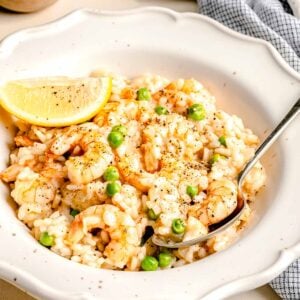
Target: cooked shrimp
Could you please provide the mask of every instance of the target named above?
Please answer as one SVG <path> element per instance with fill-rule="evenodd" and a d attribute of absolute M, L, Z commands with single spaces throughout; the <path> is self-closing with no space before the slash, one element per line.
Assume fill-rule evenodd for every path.
<path fill-rule="evenodd" d="M 102 176 L 102 175 L 107 167 L 113 160 L 113 153 L 105 138 L 103 138 L 98 126 L 93 123 L 86 123 L 77 127 L 73 126 L 65 132 L 61 131 L 61 135 L 53 142 L 50 149 L 54 154 L 61 155 L 78 145 L 83 150 L 84 154 L 80 156 L 73 156 L 68 159 L 65 164 L 68 171 L 68 176 L 71 181 L 76 184 L 86 184 Z"/>
<path fill-rule="evenodd" d="M 68 176 L 71 182 L 78 184 L 83 184 L 88 183 L 102 176 L 107 167 L 112 163 L 113 159 L 113 155 L 112 151 L 110 147 L 106 142 L 99 138 L 98 132 L 91 132 L 84 136 L 80 142 L 80 145 L 85 153 L 81 156 L 70 157 L 66 162 L 66 166 L 68 170 Z"/>
<path fill-rule="evenodd" d="M 122 268 L 130 261 L 131 257 L 139 243 L 139 240 L 135 222 L 133 220 L 129 215 L 123 212 L 115 206 L 108 204 L 101 205 L 92 206 L 82 212 L 76 216 L 70 227 L 70 231 L 67 239 L 73 244 L 80 242 L 87 232 L 94 228 L 99 228 L 106 231 L 110 235 L 110 240 L 106 247 L 105 246 L 104 254 L 107 258 L 107 262 L 119 268 Z"/>
<path fill-rule="evenodd" d="M 208 192 L 207 197 L 203 202 L 195 205 L 190 208 L 189 213 L 191 215 L 198 217 L 202 223 L 206 225 L 210 225 L 221 221 L 233 212 L 237 205 L 237 187 L 231 180 L 223 178 L 223 179 L 212 181 L 208 188 Z"/>
<path fill-rule="evenodd" d="M 123 180 L 128 183 L 132 185 L 139 190 L 140 190 L 146 193 L 151 186 L 155 178 L 155 175 L 150 173 L 145 170 L 142 161 L 142 155 L 139 149 L 141 142 L 140 129 L 138 123 L 135 121 L 130 121 L 126 126 L 127 130 L 127 134 L 125 140 L 121 146 L 116 149 L 116 156 L 117 164 L 118 168 Z"/>
<path fill-rule="evenodd" d="M 54 199 L 56 194 L 57 186 L 56 188 L 57 183 L 46 178 L 34 172 L 30 168 L 26 167 L 19 173 L 15 182 L 15 186 L 11 193 L 11 195 L 16 202 L 20 205 L 18 213 L 18 217 L 30 226 L 32 226 L 34 220 L 43 218 L 48 217 L 51 213 L 51 203 Z"/>

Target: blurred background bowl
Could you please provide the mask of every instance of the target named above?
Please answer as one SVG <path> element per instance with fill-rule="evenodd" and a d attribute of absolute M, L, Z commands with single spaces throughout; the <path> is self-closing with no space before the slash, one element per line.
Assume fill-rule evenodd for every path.
<path fill-rule="evenodd" d="M 12 11 L 21 12 L 32 12 L 40 10 L 52 4 L 58 0 L 0 0 L 0 6 L 1 6 Z"/>

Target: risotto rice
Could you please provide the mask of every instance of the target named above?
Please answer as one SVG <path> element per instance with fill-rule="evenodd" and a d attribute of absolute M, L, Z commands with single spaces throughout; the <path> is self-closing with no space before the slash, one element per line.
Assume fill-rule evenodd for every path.
<path fill-rule="evenodd" d="M 209 240 L 193 246 L 168 251 L 152 244 L 149 236 L 153 231 L 163 237 L 185 241 L 207 233 L 209 225 L 216 223 L 228 216 L 235 209 L 237 202 L 237 175 L 254 153 L 259 141 L 250 129 L 245 128 L 241 119 L 216 108 L 215 99 L 199 82 L 193 79 L 170 81 L 159 76 L 146 75 L 132 80 L 119 76 L 113 76 L 112 94 L 106 106 L 89 122 L 62 128 L 45 128 L 17 121 L 18 132 L 15 138 L 15 147 L 10 154 L 10 166 L 0 174 L 2 180 L 10 183 L 12 197 L 18 205 L 18 218 L 28 226 L 36 240 L 59 255 L 76 262 L 99 268 L 122 270 L 151 270 L 175 267 L 196 261 L 210 254 L 225 248 L 236 238 L 251 216 L 251 210 L 248 204 L 244 213 L 236 223 L 224 232 Z M 255 200 L 255 195 L 265 182 L 265 170 L 258 162 L 246 178 L 243 188 L 249 202 Z M 91 76 L 99 76 L 98 72 Z"/>

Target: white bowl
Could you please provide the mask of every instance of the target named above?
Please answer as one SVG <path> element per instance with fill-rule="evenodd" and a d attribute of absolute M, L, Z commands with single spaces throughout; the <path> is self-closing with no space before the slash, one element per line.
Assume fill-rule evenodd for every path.
<path fill-rule="evenodd" d="M 131 76 L 147 72 L 160 74 L 175 78 L 180 76 L 187 77 L 193 76 L 203 82 L 216 96 L 222 108 L 243 118 L 246 124 L 263 138 L 282 117 L 300 94 L 300 76 L 286 64 L 274 48 L 265 42 L 235 33 L 209 18 L 190 13 L 182 14 L 159 8 L 148 8 L 129 11 L 109 12 L 86 10 L 77 11 L 53 23 L 43 26 L 21 31 L 6 38 L 0 45 L 0 80 L 49 75 L 83 76 L 96 68 L 104 68 Z M 179 268 L 157 272 L 120 272 L 95 269 L 69 261 L 40 246 L 21 222 L 16 219 L 15 211 L 7 201 L 9 192 L 5 184 L 0 186 L 1 199 L 0 206 L 0 276 L 37 297 L 48 299 L 160 299 L 219 299 L 266 283 L 285 269 L 300 253 L 300 204 L 296 191 L 299 184 L 300 148 L 299 138 L 300 122 L 296 120 L 266 156 L 263 161 L 268 173 L 267 187 L 260 195 L 255 205 L 256 217 L 254 221 L 235 244 L 227 250 L 210 256 L 198 262 Z M 1 111 L 0 169 L 4 169 L 7 164 L 13 129 L 9 116 Z"/>

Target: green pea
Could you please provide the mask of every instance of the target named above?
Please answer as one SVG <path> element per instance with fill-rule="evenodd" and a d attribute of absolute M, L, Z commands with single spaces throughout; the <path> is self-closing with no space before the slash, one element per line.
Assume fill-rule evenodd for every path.
<path fill-rule="evenodd" d="M 157 220 L 159 216 L 159 215 L 155 213 L 153 209 L 152 208 L 148 210 L 147 214 L 149 219 L 153 220 Z"/>
<path fill-rule="evenodd" d="M 54 236 L 48 234 L 48 232 L 43 232 L 40 237 L 39 241 L 43 246 L 50 247 L 54 245 Z"/>
<path fill-rule="evenodd" d="M 74 217 L 78 214 L 80 213 L 80 211 L 75 209 L 71 209 L 70 214 L 70 215 Z"/>
<path fill-rule="evenodd" d="M 159 266 L 163 268 L 168 267 L 171 263 L 173 259 L 171 254 L 169 253 L 163 252 L 165 253 L 160 253 L 158 257 L 159 265 Z"/>
<path fill-rule="evenodd" d="M 196 186 L 189 186 L 191 185 L 187 186 L 186 191 L 187 194 L 192 198 L 196 196 L 199 192 L 198 187 Z"/>
<path fill-rule="evenodd" d="M 185 224 L 183 220 L 179 218 L 172 220 L 172 231 L 176 234 L 180 234 L 184 233 L 185 229 Z"/>
<path fill-rule="evenodd" d="M 141 101 L 147 101 L 151 99 L 151 95 L 149 90 L 146 88 L 140 88 L 137 92 L 137 99 Z"/>
<path fill-rule="evenodd" d="M 145 271 L 153 271 L 157 270 L 158 266 L 158 262 L 156 258 L 152 256 L 144 256 L 146 257 L 142 260 L 141 265 L 142 269 Z"/>
<path fill-rule="evenodd" d="M 112 183 L 108 183 L 106 187 L 106 194 L 110 197 L 111 197 L 120 192 L 121 188 L 121 186 L 116 182 L 110 182 Z"/>
<path fill-rule="evenodd" d="M 196 121 L 200 121 L 204 119 L 206 117 L 206 113 L 204 108 L 203 105 L 199 104 L 194 104 L 187 109 L 187 114 L 189 118 Z"/>
<path fill-rule="evenodd" d="M 123 143 L 124 139 L 124 138 L 123 134 L 117 131 L 113 131 L 109 133 L 108 137 L 108 141 L 111 147 L 115 149 L 116 148 L 117 148 Z"/>
<path fill-rule="evenodd" d="M 224 156 L 221 155 L 216 153 L 217 154 L 213 154 L 212 157 L 209 162 L 210 162 L 211 166 L 212 165 L 216 162 L 220 160 L 222 157 L 224 160 Z"/>
<path fill-rule="evenodd" d="M 159 115 L 167 115 L 169 113 L 167 109 L 165 107 L 161 106 L 158 106 L 155 108 L 155 112 Z"/>
<path fill-rule="evenodd" d="M 225 147 L 227 147 L 226 138 L 225 136 L 221 136 L 218 140 L 222 146 L 223 145 Z"/>
<path fill-rule="evenodd" d="M 120 124 L 120 125 L 113 126 L 113 127 L 111 131 L 114 132 L 118 132 L 120 133 L 125 137 L 127 133 L 127 128 L 123 125 Z"/>
<path fill-rule="evenodd" d="M 109 166 L 105 171 L 103 175 L 103 177 L 105 181 L 114 181 L 119 179 L 119 173 L 117 168 L 113 166 Z"/>

